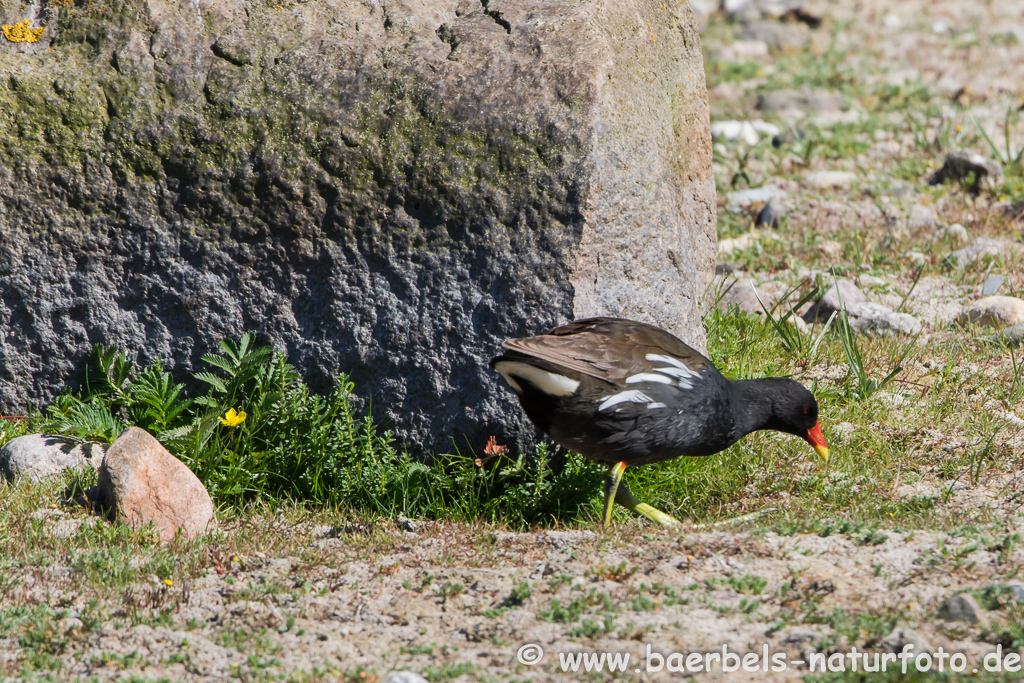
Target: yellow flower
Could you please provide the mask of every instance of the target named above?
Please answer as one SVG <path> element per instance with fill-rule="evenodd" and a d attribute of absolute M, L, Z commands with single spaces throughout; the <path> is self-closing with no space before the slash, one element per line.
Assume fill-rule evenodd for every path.
<path fill-rule="evenodd" d="M 170 579 L 165 579 L 164 582 L 167 586 L 173 586 L 173 581 Z"/>
<path fill-rule="evenodd" d="M 243 411 L 236 412 L 234 408 L 230 408 L 226 413 L 224 417 L 220 418 L 222 425 L 229 427 L 235 427 L 245 421 L 247 414 Z"/>

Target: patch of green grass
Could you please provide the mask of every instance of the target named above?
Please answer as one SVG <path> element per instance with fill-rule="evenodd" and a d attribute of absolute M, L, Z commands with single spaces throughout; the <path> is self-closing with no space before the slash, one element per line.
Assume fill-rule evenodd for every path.
<path fill-rule="evenodd" d="M 713 79 L 717 82 L 744 81 L 763 75 L 763 67 L 757 63 L 747 62 L 721 61 L 716 60 L 709 63 L 708 78 Z"/>

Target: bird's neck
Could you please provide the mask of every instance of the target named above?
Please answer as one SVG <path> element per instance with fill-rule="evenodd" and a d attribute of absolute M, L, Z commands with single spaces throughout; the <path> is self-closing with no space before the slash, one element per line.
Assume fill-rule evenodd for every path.
<path fill-rule="evenodd" d="M 744 436 L 758 430 L 769 429 L 776 429 L 775 397 L 783 391 L 786 380 L 775 378 L 762 378 L 743 380 L 730 380 L 729 385 L 734 418 L 734 440 L 738 440 Z"/>

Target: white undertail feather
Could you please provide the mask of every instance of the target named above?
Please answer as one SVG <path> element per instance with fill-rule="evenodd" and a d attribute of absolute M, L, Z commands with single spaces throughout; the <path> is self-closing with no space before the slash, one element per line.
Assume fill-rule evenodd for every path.
<path fill-rule="evenodd" d="M 498 361 L 493 368 L 501 375 L 518 394 L 523 394 L 522 386 L 512 378 L 516 377 L 528 381 L 542 391 L 550 395 L 562 397 L 572 395 L 579 387 L 579 382 L 563 375 L 547 371 L 530 364 L 512 361 Z"/>
<path fill-rule="evenodd" d="M 650 403 L 653 399 L 639 390 L 627 390 L 606 398 L 598 405 L 598 411 L 603 411 L 616 405 L 623 402 Z"/>

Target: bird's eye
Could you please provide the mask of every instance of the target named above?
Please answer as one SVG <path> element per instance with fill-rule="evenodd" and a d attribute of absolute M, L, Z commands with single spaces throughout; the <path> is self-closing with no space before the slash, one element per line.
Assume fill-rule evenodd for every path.
<path fill-rule="evenodd" d="M 806 415 L 808 415 L 810 411 L 810 408 L 807 406 L 806 405 L 803 409 L 803 413 Z"/>

